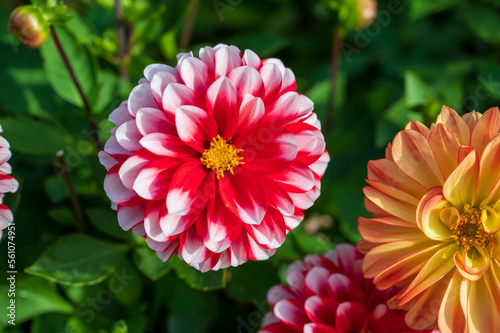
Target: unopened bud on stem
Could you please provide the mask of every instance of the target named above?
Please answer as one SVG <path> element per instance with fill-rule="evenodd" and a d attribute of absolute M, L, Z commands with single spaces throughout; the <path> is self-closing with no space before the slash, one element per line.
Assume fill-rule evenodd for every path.
<path fill-rule="evenodd" d="M 8 23 L 8 29 L 12 35 L 24 45 L 31 49 L 39 48 L 47 39 L 50 31 L 48 22 L 45 20 L 41 11 L 31 5 L 25 5 L 16 8 L 10 15 Z"/>
<path fill-rule="evenodd" d="M 357 29 L 363 29 L 370 25 L 375 19 L 377 15 L 377 0 L 358 0 L 358 5 L 359 13 L 358 20 L 356 26 Z"/>

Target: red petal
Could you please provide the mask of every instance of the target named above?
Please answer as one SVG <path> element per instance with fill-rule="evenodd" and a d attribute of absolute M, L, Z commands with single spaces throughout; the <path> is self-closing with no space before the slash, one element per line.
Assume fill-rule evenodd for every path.
<path fill-rule="evenodd" d="M 155 100 L 149 83 L 143 83 L 133 88 L 129 96 L 127 106 L 130 114 L 134 119 L 139 109 L 144 107 L 159 108 Z"/>
<path fill-rule="evenodd" d="M 150 85 L 154 99 L 158 105 L 162 105 L 162 97 L 166 87 L 171 83 L 177 83 L 177 77 L 171 73 L 167 72 L 159 72 L 154 75 Z"/>
<path fill-rule="evenodd" d="M 362 304 L 367 304 L 367 299 L 360 287 L 354 284 L 349 278 L 342 274 L 338 273 L 333 273 L 328 279 L 328 294 L 335 299 L 340 302 L 356 301 Z"/>
<path fill-rule="evenodd" d="M 311 189 L 315 186 L 315 181 L 314 176 L 312 172 L 308 167 L 301 163 L 295 161 L 286 169 L 280 173 L 268 177 L 273 180 L 281 186 L 285 191 L 294 192 L 305 192 Z"/>
<path fill-rule="evenodd" d="M 222 47 L 216 50 L 214 61 L 214 79 L 217 79 L 222 76 L 227 76 L 229 72 L 235 68 L 242 65 L 241 58 L 239 55 L 239 53 L 229 47 Z"/>
<path fill-rule="evenodd" d="M 217 125 L 211 116 L 206 111 L 195 106 L 181 106 L 176 109 L 175 115 L 175 120 L 177 131 L 181 140 L 193 148 L 200 152 L 203 152 L 205 148 L 213 139 L 217 134 Z"/>
<path fill-rule="evenodd" d="M 305 280 L 305 288 L 306 294 L 310 296 L 313 295 L 326 295 L 328 286 L 328 278 L 332 273 L 327 269 L 323 267 L 314 267 L 308 271 Z"/>
<path fill-rule="evenodd" d="M 295 211 L 295 207 L 293 202 L 290 196 L 282 187 L 278 185 L 274 182 L 266 177 L 262 177 L 261 180 L 263 184 L 267 190 L 268 198 L 268 204 L 272 207 L 277 209 L 284 215 L 289 216 L 293 216 Z"/>
<path fill-rule="evenodd" d="M 275 174 L 281 172 L 291 164 L 295 160 L 299 148 L 299 144 L 294 135 L 288 132 L 271 132 L 271 128 L 263 127 L 256 135 L 252 141 L 248 144 L 240 155 L 243 159 L 244 164 L 243 167 L 248 170 L 257 174 Z"/>
<path fill-rule="evenodd" d="M 329 326 L 323 324 L 317 323 L 309 323 L 304 326 L 303 333 L 337 333 L 337 331 L 333 328 Z"/>
<path fill-rule="evenodd" d="M 281 88 L 282 81 L 282 77 L 280 69 L 276 65 L 271 63 L 267 63 L 261 67 L 260 71 L 265 89 L 264 99 L 266 102 L 266 104 L 269 104 L 275 100 Z"/>
<path fill-rule="evenodd" d="M 256 225 L 246 225 L 246 229 L 251 237 L 260 245 L 265 248 L 270 249 L 275 249 L 281 246 L 285 240 L 286 234 L 286 229 L 283 217 L 276 209 L 269 208 L 264 218 L 260 224 Z"/>
<path fill-rule="evenodd" d="M 243 99 L 240 106 L 237 129 L 233 137 L 233 141 L 237 147 L 242 147 L 252 140 L 253 137 L 259 128 L 265 111 L 265 107 L 263 102 L 261 98 L 246 94 Z"/>
<path fill-rule="evenodd" d="M 162 103 L 163 108 L 167 115 L 173 120 L 175 116 L 175 111 L 177 107 L 185 105 L 193 105 L 198 106 L 200 98 L 196 92 L 182 84 L 174 83 L 167 86 L 164 93 Z"/>
<path fill-rule="evenodd" d="M 243 65 L 249 66 L 253 67 L 258 70 L 261 66 L 261 60 L 258 55 L 254 52 L 248 49 L 244 52 L 242 59 Z"/>
<path fill-rule="evenodd" d="M 250 224 L 259 224 L 265 216 L 268 204 L 267 193 L 265 188 L 259 178 L 242 168 L 239 168 L 237 174 L 233 175 L 227 172 L 219 181 L 219 192 L 225 204 L 231 212 L 237 216 L 244 222 Z"/>
<path fill-rule="evenodd" d="M 199 160 L 183 163 L 176 171 L 172 179 L 166 200 L 169 213 L 175 215 L 184 215 L 202 209 L 208 200 L 215 195 L 215 174 L 204 167 Z"/>
<path fill-rule="evenodd" d="M 226 77 L 221 77 L 212 84 L 207 90 L 206 99 L 207 111 L 213 118 L 216 121 L 219 132 L 224 138 L 232 137 L 238 123 L 238 104 L 237 106 L 238 99 L 236 89 L 231 81 Z"/>
<path fill-rule="evenodd" d="M 196 231 L 196 228 L 193 226 L 186 231 L 182 233 L 180 237 L 180 244 L 181 254 L 184 261 L 189 264 L 198 264 L 210 258 L 212 254 L 203 244 Z"/>
<path fill-rule="evenodd" d="M 368 312 L 363 303 L 353 302 L 344 302 L 339 305 L 336 312 L 336 329 L 338 333 L 342 333 L 359 332 L 363 325 L 365 320 L 368 315 Z"/>
<path fill-rule="evenodd" d="M 128 158 L 124 162 L 119 169 L 119 175 L 122 182 L 129 190 L 133 190 L 133 185 L 138 175 L 143 168 L 148 164 L 158 159 L 158 157 L 145 149 L 141 149 Z"/>
<path fill-rule="evenodd" d="M 247 66 L 242 66 L 236 68 L 229 73 L 228 77 L 234 84 L 240 98 L 244 98 L 245 94 L 250 94 L 256 97 L 262 97 L 264 90 L 264 86 L 261 77 L 259 73 L 255 68 Z"/>
<path fill-rule="evenodd" d="M 140 144 L 149 151 L 159 156 L 166 157 L 170 157 L 180 159 L 186 159 L 199 158 L 200 156 L 199 152 L 198 152 L 189 146 L 176 136 L 164 133 L 152 133 L 145 136 L 140 140 Z"/>
<path fill-rule="evenodd" d="M 334 299 L 327 296 L 320 296 L 316 295 L 308 298 L 305 303 L 304 307 L 307 315 L 312 322 L 314 322 L 332 326 L 335 326 L 335 316 L 332 314 L 336 313 L 338 307 L 340 303 Z"/>
<path fill-rule="evenodd" d="M 152 133 L 169 133 L 176 134 L 176 128 L 174 122 L 162 111 L 155 108 L 142 108 L 138 110 L 136 117 L 136 122 L 138 129 L 142 135 L 146 135 Z"/>
<path fill-rule="evenodd" d="M 276 285 L 269 289 L 267 293 L 267 300 L 271 306 L 273 306 L 280 301 L 287 299 L 297 299 L 297 298 L 294 292 L 288 287 L 284 285 Z"/>
<path fill-rule="evenodd" d="M 134 191 L 143 198 L 149 200 L 155 200 L 166 199 L 168 192 L 170 183 L 176 171 L 180 164 L 178 160 L 170 158 L 163 158 L 153 162 L 142 168 L 134 182 L 133 187 Z"/>
<path fill-rule="evenodd" d="M 185 57 L 180 63 L 177 67 L 178 72 L 180 80 L 188 87 L 195 91 L 202 96 L 204 96 L 208 87 L 212 83 L 211 74 L 207 66 L 204 62 L 196 58 L 192 57 Z"/>
<path fill-rule="evenodd" d="M 292 328 L 298 330 L 302 330 L 303 326 L 309 321 L 304 311 L 303 305 L 301 302 L 294 300 L 282 300 L 275 305 L 273 311 L 276 317 L 284 323 Z"/>

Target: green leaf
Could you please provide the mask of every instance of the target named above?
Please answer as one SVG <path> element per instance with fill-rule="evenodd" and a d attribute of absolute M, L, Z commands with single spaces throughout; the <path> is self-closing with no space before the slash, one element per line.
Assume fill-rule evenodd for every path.
<path fill-rule="evenodd" d="M 39 156 L 44 155 L 50 155 L 55 154 L 55 152 L 68 146 L 65 133 L 57 128 L 42 122 L 23 117 L 12 118 L 2 118 L 1 124 L 4 131 L 2 134 L 10 143 L 12 150 L 26 154 Z"/>
<path fill-rule="evenodd" d="M 191 289 L 183 282 L 171 277 L 168 285 L 170 289 L 166 299 L 169 312 L 167 319 L 168 332 L 173 333 L 181 333 L 192 332 L 201 333 L 208 332 L 211 324 L 216 320 L 219 307 L 218 299 L 214 293 L 204 293 L 197 290 Z"/>
<path fill-rule="evenodd" d="M 104 280 L 113 270 L 119 259 L 124 255 L 128 248 L 126 245 L 107 242 L 89 236 L 78 234 L 73 234 L 62 238 L 56 243 L 49 247 L 34 264 L 26 268 L 26 272 L 66 285 L 92 285 Z"/>
<path fill-rule="evenodd" d="M 38 317 L 34 319 L 30 329 L 30 333 L 37 333 L 58 332 L 65 332 L 68 319 L 68 317 L 63 315 L 57 314 L 49 314 L 43 315 Z"/>
<path fill-rule="evenodd" d="M 0 318 L 0 327 L 5 327 L 11 318 L 5 314 L 5 309 L 11 304 L 11 300 L 15 299 L 15 323 L 18 325 L 34 317 L 47 313 L 61 313 L 66 314 L 74 311 L 72 305 L 65 300 L 58 292 L 55 284 L 47 280 L 36 277 L 26 275 L 22 273 L 15 274 L 15 297 L 8 297 L 10 285 L 6 284 L 9 280 L 4 280 L 0 286 L 0 307 L 4 310 L 4 314 Z M 9 278 L 10 274 L 6 276 Z"/>
<path fill-rule="evenodd" d="M 322 234 L 313 235 L 307 234 L 301 229 L 297 229 L 288 235 L 293 235 L 294 240 L 295 240 L 298 247 L 304 254 L 323 254 L 328 251 L 334 248 L 334 245 L 330 242 L 328 240 L 326 236 Z"/>
<path fill-rule="evenodd" d="M 117 218 L 117 213 L 110 208 L 96 207 L 92 207 L 85 210 L 85 211 L 91 222 L 98 230 L 107 235 L 117 239 L 128 241 L 132 240 L 132 236 L 131 232 L 124 231 L 119 225 Z"/>
<path fill-rule="evenodd" d="M 192 267 L 191 267 L 186 263 L 175 256 L 172 256 L 169 260 L 170 264 L 176 272 L 178 277 L 183 280 L 192 288 L 200 290 L 205 291 L 220 289 L 224 288 L 226 284 L 226 274 L 225 270 L 211 271 L 203 273 Z"/>
<path fill-rule="evenodd" d="M 47 215 L 53 220 L 58 223 L 62 225 L 69 226 L 74 226 L 75 224 L 75 217 L 73 211 L 69 208 L 65 206 L 56 206 L 51 208 L 47 211 Z"/>
<path fill-rule="evenodd" d="M 431 15 L 449 8 L 457 4 L 457 0 L 412 0 L 411 3 L 411 7 L 410 12 L 412 17 L 416 19 L 423 18 L 427 16 Z"/>
<path fill-rule="evenodd" d="M 487 7 L 481 7 L 476 5 L 460 6 L 460 16 L 466 24 L 478 37 L 487 42 L 500 43 L 500 34 L 497 32 L 500 31 L 500 16 L 497 11 Z"/>
<path fill-rule="evenodd" d="M 41 54 L 44 61 L 44 69 L 49 82 L 56 93 L 65 100 L 79 107 L 83 107 L 83 102 L 73 81 L 51 37 L 41 48 Z M 76 41 L 74 37 L 68 32 L 66 28 L 58 26 L 56 30 L 57 35 L 79 82 L 85 95 L 89 96 L 96 84 L 96 70 L 93 59 L 90 54 L 84 46 Z"/>
<path fill-rule="evenodd" d="M 112 333 L 128 333 L 128 327 L 125 321 L 124 320 L 120 320 L 114 324 L 112 329 Z"/>
<path fill-rule="evenodd" d="M 430 99 L 434 99 L 434 94 L 426 82 L 417 74 L 411 71 L 407 71 L 405 74 L 405 91 L 406 107 L 411 108 L 420 105 L 424 105 L 428 103 Z"/>
<path fill-rule="evenodd" d="M 276 268 L 268 261 L 253 261 L 231 269 L 231 279 L 227 286 L 226 292 L 236 300 L 250 302 L 257 300 L 262 300 L 266 299 L 267 290 L 280 282 L 275 274 L 262 274 L 262 272 L 273 272 Z"/>
<path fill-rule="evenodd" d="M 157 255 L 151 249 L 146 246 L 142 246 L 134 248 L 133 258 L 134 262 L 139 270 L 151 280 L 156 280 L 160 278 L 170 271 L 171 266 L 159 259 Z"/>

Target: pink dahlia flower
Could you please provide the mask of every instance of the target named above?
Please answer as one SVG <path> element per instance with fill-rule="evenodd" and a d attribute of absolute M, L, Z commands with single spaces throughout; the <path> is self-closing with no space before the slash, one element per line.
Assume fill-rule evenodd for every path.
<path fill-rule="evenodd" d="M 266 315 L 263 321 L 263 326 L 258 333 L 341 333 L 362 332 L 381 333 L 422 332 L 409 329 L 404 320 L 405 311 L 400 310 L 390 310 L 385 302 L 392 296 L 397 289 L 391 288 L 384 291 L 377 290 L 371 280 L 364 278 L 362 272 L 362 255 L 350 244 L 340 244 L 335 249 L 322 256 L 318 255 L 307 255 L 303 261 L 298 261 L 290 265 L 287 272 L 286 279 L 289 286 L 279 285 L 272 287 L 267 294 L 268 301 L 272 308 Z"/>
<path fill-rule="evenodd" d="M 0 240 L 2 236 L 2 230 L 8 227 L 9 224 L 13 222 L 13 216 L 11 210 L 7 206 L 2 203 L 5 193 L 13 193 L 17 191 L 19 185 L 17 181 L 10 175 L 12 171 L 11 166 L 7 162 L 11 156 L 10 146 L 7 140 L 0 135 Z M 3 131 L 0 125 L 0 133 Z"/>
<path fill-rule="evenodd" d="M 240 265 L 248 260 L 265 260 L 284 242 L 287 232 L 297 226 L 303 217 L 302 210 L 311 206 L 320 193 L 320 181 L 329 158 L 325 148 L 325 142 L 311 100 L 297 92 L 293 72 L 276 59 L 261 60 L 253 51 L 246 50 L 242 57 L 240 50 L 234 46 L 218 45 L 200 49 L 199 58 L 190 53 L 179 55 L 176 68 L 159 64 L 149 65 L 144 71 L 145 76 L 132 91 L 128 99 L 112 112 L 109 118 L 116 126 L 100 155 L 101 162 L 108 170 L 104 185 L 105 191 L 118 210 L 118 219 L 122 228 L 144 236 L 148 244 L 163 261 L 175 254 L 191 265 L 203 271 Z"/>
<path fill-rule="evenodd" d="M 364 273 L 367 278 L 373 278 L 376 286 L 382 290 L 395 285 L 404 287 L 390 302 L 395 306 L 408 310 L 406 321 L 412 328 L 426 328 L 438 325 L 442 332 L 499 332 L 500 328 L 500 110 L 495 107 L 482 114 L 474 111 L 460 116 L 451 108 L 443 107 L 437 121 L 429 127 L 414 121 L 409 123 L 403 131 L 399 132 L 387 149 L 385 158 L 368 162 L 368 186 L 364 190 L 367 210 L 374 214 L 372 218 L 359 217 L 359 231 L 364 240 L 360 247 L 367 252 L 363 264 Z"/>

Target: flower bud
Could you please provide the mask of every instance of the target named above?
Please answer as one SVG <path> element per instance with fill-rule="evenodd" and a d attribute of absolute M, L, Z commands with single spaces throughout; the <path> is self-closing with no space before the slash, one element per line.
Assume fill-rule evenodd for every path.
<path fill-rule="evenodd" d="M 8 23 L 8 29 L 12 35 L 24 45 L 31 49 L 39 48 L 47 39 L 49 32 L 49 26 L 46 20 L 44 19 L 43 14 L 40 10 L 30 5 L 25 5 L 16 8 L 10 15 Z"/>
<path fill-rule="evenodd" d="M 356 26 L 357 29 L 363 29 L 370 25 L 375 19 L 377 15 L 377 0 L 357 0 L 359 13 L 358 20 Z"/>

